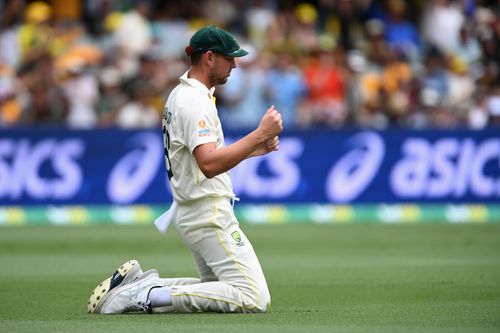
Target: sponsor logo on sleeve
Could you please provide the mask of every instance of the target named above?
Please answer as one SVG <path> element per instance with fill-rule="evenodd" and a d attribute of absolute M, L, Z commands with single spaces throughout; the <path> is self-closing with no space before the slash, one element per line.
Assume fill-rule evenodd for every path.
<path fill-rule="evenodd" d="M 198 131 L 198 137 L 202 137 L 209 136 L 211 135 L 211 131 L 207 126 L 206 122 L 204 120 L 200 120 L 198 123 L 199 128 Z"/>

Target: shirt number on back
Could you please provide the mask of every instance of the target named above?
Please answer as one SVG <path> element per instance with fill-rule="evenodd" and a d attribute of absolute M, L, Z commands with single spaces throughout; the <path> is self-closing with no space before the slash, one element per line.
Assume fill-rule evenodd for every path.
<path fill-rule="evenodd" d="M 170 123 L 172 119 L 172 114 L 165 105 L 163 116 L 164 117 L 163 121 L 163 124 L 162 129 L 163 127 L 164 145 L 164 152 L 166 160 L 166 167 L 169 180 L 173 177 L 173 175 L 171 163 L 169 153 L 169 151 L 171 147 L 171 142 L 169 133 L 167 130 L 166 125 L 170 124 Z"/>
<path fill-rule="evenodd" d="M 163 133 L 165 142 L 164 143 L 164 151 L 166 160 L 166 164 L 167 172 L 169 180 L 173 177 L 173 175 L 170 158 L 169 155 L 169 150 L 171 146 L 171 143 L 170 136 L 165 126 L 163 126 Z"/>

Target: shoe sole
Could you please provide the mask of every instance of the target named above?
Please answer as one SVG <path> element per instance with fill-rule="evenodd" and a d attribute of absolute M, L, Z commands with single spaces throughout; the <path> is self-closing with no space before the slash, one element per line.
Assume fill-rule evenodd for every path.
<path fill-rule="evenodd" d="M 103 281 L 93 290 L 88 302 L 88 313 L 99 313 L 98 310 L 100 306 L 110 291 L 119 286 L 131 282 L 140 270 L 140 266 L 137 260 L 129 260 L 120 266 L 111 277 L 108 278 Z"/>

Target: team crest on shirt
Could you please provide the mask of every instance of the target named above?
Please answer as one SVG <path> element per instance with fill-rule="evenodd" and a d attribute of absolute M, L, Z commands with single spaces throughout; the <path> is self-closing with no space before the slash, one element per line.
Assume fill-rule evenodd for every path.
<path fill-rule="evenodd" d="M 211 132 L 209 128 L 207 128 L 207 125 L 205 121 L 206 120 L 200 120 L 198 123 L 199 128 L 198 131 L 198 137 L 210 136 Z"/>

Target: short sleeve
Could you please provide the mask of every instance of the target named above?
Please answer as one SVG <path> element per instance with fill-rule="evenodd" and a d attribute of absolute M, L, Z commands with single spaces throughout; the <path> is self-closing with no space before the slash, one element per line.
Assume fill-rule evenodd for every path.
<path fill-rule="evenodd" d="M 183 130 L 185 143 L 190 151 L 192 153 L 196 147 L 203 144 L 212 142 L 217 143 L 216 126 L 213 119 L 210 115 L 210 105 L 199 103 L 188 103 L 185 107 L 183 114 Z"/>

